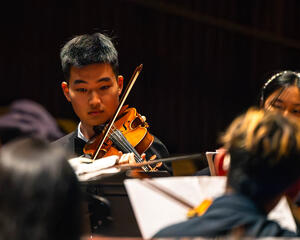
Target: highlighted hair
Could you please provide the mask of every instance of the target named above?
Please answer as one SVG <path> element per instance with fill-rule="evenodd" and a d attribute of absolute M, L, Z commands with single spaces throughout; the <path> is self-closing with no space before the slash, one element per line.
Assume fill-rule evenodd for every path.
<path fill-rule="evenodd" d="M 260 110 L 251 107 L 246 113 L 236 118 L 229 127 L 221 139 L 224 146 L 228 151 L 231 157 L 230 166 L 228 174 L 228 185 L 232 187 L 235 191 L 239 192 L 255 200 L 258 204 L 265 202 L 284 191 L 290 185 L 298 179 L 300 175 L 299 171 L 300 167 L 300 124 L 294 119 L 287 118 L 276 112 Z"/>
<path fill-rule="evenodd" d="M 296 121 L 290 118 L 289 120 L 277 113 L 272 112 L 268 112 L 254 108 L 250 108 L 246 113 L 235 119 L 221 139 L 222 142 L 227 149 L 236 148 L 241 148 L 253 154 L 261 154 L 266 157 L 270 155 L 275 156 L 278 161 L 282 157 L 289 155 L 290 152 L 295 150 L 294 148 L 300 151 L 300 124 Z"/>

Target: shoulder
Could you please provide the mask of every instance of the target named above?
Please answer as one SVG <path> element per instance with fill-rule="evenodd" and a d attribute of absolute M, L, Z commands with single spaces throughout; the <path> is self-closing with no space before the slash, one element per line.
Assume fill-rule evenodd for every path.
<path fill-rule="evenodd" d="M 54 146 L 58 146 L 63 147 L 71 151 L 73 151 L 74 145 L 74 140 L 77 135 L 77 131 L 76 130 L 55 141 L 51 143 Z"/>
<path fill-rule="evenodd" d="M 242 202 L 244 198 L 237 196 L 229 197 L 231 196 L 223 196 L 216 199 L 208 209 L 204 215 L 167 227 L 159 231 L 154 237 L 185 237 L 190 236 L 213 237 L 230 235 L 235 233 L 233 229 L 242 229 L 245 236 L 254 238 L 261 237 L 296 237 L 296 233 L 290 231 L 281 227 L 277 222 L 268 220 L 266 216 L 262 214 L 254 208 L 250 201 Z"/>
<path fill-rule="evenodd" d="M 204 220 L 203 222 L 203 218 L 196 217 L 173 225 L 171 225 L 162 229 L 153 236 L 155 238 L 161 238 L 168 237 L 166 238 L 180 237 L 201 236 L 206 235 L 201 232 L 201 231 L 207 227 L 210 228 L 210 224 L 209 226 Z"/>
<path fill-rule="evenodd" d="M 169 157 L 169 153 L 167 147 L 163 144 L 161 140 L 154 136 L 154 140 L 150 147 L 149 148 L 145 153 L 146 155 L 146 159 L 150 159 L 151 156 L 156 155 L 156 159 L 166 158 Z M 168 171 L 171 175 L 173 174 L 172 165 L 172 163 L 170 162 L 165 162 L 167 163 L 163 163 L 163 165 L 158 169 L 163 171 L 165 170 Z"/>
<path fill-rule="evenodd" d="M 76 136 L 76 134 L 77 136 L 76 131 L 74 131 L 62 137 L 51 143 L 51 144 L 55 145 L 59 145 L 68 143 L 68 142 L 73 140 Z"/>
<path fill-rule="evenodd" d="M 147 156 L 151 157 L 152 155 L 156 155 L 158 159 L 160 158 L 164 158 L 169 156 L 169 153 L 167 148 L 160 139 L 159 139 L 155 136 L 154 135 L 154 140 L 153 142 L 147 151 L 145 152 Z"/>
<path fill-rule="evenodd" d="M 296 233 L 289 230 L 281 227 L 277 222 L 270 220 L 266 219 L 259 219 L 251 226 L 247 229 L 247 234 L 248 236 L 259 237 L 296 237 L 297 235 Z"/>

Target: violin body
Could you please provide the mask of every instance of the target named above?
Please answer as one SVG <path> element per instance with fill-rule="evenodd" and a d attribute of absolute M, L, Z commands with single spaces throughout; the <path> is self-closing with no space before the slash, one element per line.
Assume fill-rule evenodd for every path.
<path fill-rule="evenodd" d="M 135 108 L 129 108 L 124 111 L 124 116 L 123 116 L 115 122 L 115 127 L 121 131 L 121 132 L 132 146 L 136 149 L 139 154 L 141 154 L 145 152 L 150 146 L 153 142 L 154 141 L 154 137 L 149 133 L 147 129 L 149 126 L 148 124 L 143 117 L 139 114 L 137 112 Z"/>
<path fill-rule="evenodd" d="M 128 147 L 128 143 L 134 148 L 139 155 L 143 153 L 150 147 L 154 140 L 154 137 L 149 133 L 147 129 L 149 126 L 143 117 L 139 114 L 137 112 L 135 108 L 128 108 L 128 106 L 123 106 L 116 121 L 115 122 L 111 131 L 107 138 L 104 142 L 96 158 L 100 158 L 105 157 L 112 155 L 118 155 L 120 150 L 124 153 L 132 151 Z M 89 156 L 93 158 L 95 157 L 95 150 L 99 145 L 103 138 L 103 133 L 95 136 L 88 142 L 84 148 L 84 153 Z"/>

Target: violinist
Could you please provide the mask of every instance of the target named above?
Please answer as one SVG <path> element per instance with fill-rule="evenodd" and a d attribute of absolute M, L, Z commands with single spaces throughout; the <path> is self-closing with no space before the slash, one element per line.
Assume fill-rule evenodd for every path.
<path fill-rule="evenodd" d="M 109 37 L 100 33 L 78 35 L 66 43 L 61 50 L 60 55 L 62 68 L 65 79 L 61 84 L 63 92 L 66 98 L 72 105 L 74 111 L 80 120 L 80 123 L 75 131 L 54 142 L 54 144 L 62 145 L 77 156 L 82 155 L 84 146 L 96 133 L 95 126 L 103 126 L 108 123 L 114 114 L 118 106 L 123 87 L 123 83 L 124 79 L 122 75 L 119 75 L 118 69 L 119 65 L 118 60 L 118 53 Z M 158 138 L 154 137 L 153 142 L 145 153 L 145 158 L 163 158 L 169 155 L 167 148 Z M 168 167 L 164 167 L 171 171 Z"/>
<path fill-rule="evenodd" d="M 295 117 L 300 118 L 300 75 L 298 72 L 288 71 L 282 71 L 275 74 L 269 79 L 266 82 L 262 88 L 261 93 L 260 99 L 260 103 L 261 107 L 267 110 L 275 111 L 279 111 L 285 116 L 289 115 Z"/>
<path fill-rule="evenodd" d="M 269 78 L 264 85 L 261 90 L 260 99 L 260 106 L 268 111 L 278 111 L 285 116 L 296 118 L 299 122 L 300 116 L 300 73 L 291 70 L 279 71 L 281 72 L 276 73 Z M 298 185 L 297 184 L 287 192 L 287 197 L 291 199 L 299 208 L 300 204 L 300 198 L 299 189 L 300 181 Z M 296 216 L 296 223 L 299 224 L 299 220 Z"/>
<path fill-rule="evenodd" d="M 280 113 L 284 116 L 295 118 L 298 120 L 300 119 L 300 73 L 294 71 L 288 70 L 284 70 L 286 71 L 281 71 L 274 74 L 266 81 L 261 89 L 260 94 L 259 103 L 260 107 L 268 111 L 276 111 Z M 218 166 L 221 171 L 216 171 L 224 173 L 219 175 L 225 175 L 228 167 L 222 166 Z M 300 204 L 300 198 L 299 200 L 299 206 Z"/>
<path fill-rule="evenodd" d="M 207 237 L 211 238 L 228 236 L 237 239 L 243 237 L 249 237 L 253 238 L 264 237 L 297 237 L 296 233 L 283 228 L 276 222 L 267 219 L 267 215 L 276 205 L 288 189 L 299 180 L 300 176 L 299 172 L 300 164 L 300 122 L 292 118 L 287 118 L 275 111 L 267 111 L 255 109 L 249 109 L 246 113 L 236 118 L 231 124 L 223 136 L 222 141 L 223 145 L 231 159 L 229 171 L 227 177 L 227 185 L 224 195 L 215 199 L 211 205 L 203 215 L 168 227 L 157 233 L 153 238 L 178 237 Z"/>
<path fill-rule="evenodd" d="M 300 119 L 300 75 L 298 72 L 287 70 L 281 71 L 274 74 L 266 81 L 261 89 L 260 93 L 259 102 L 260 107 L 268 111 L 278 111 L 285 116 L 295 117 Z M 217 175 L 225 175 L 228 169 L 228 164 L 223 164 L 223 160 L 220 165 L 219 162 L 215 162 L 216 166 Z M 206 168 L 203 170 L 198 172 L 197 175 L 209 175 L 208 168 Z M 300 198 L 299 200 L 299 206 L 300 204 Z"/>

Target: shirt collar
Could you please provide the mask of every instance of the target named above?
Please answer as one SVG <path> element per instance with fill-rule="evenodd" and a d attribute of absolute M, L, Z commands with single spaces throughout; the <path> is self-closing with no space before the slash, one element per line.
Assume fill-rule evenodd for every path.
<path fill-rule="evenodd" d="M 78 125 L 77 137 L 85 141 L 86 142 L 88 142 L 88 140 L 82 133 L 80 128 L 81 126 L 81 121 Z"/>

